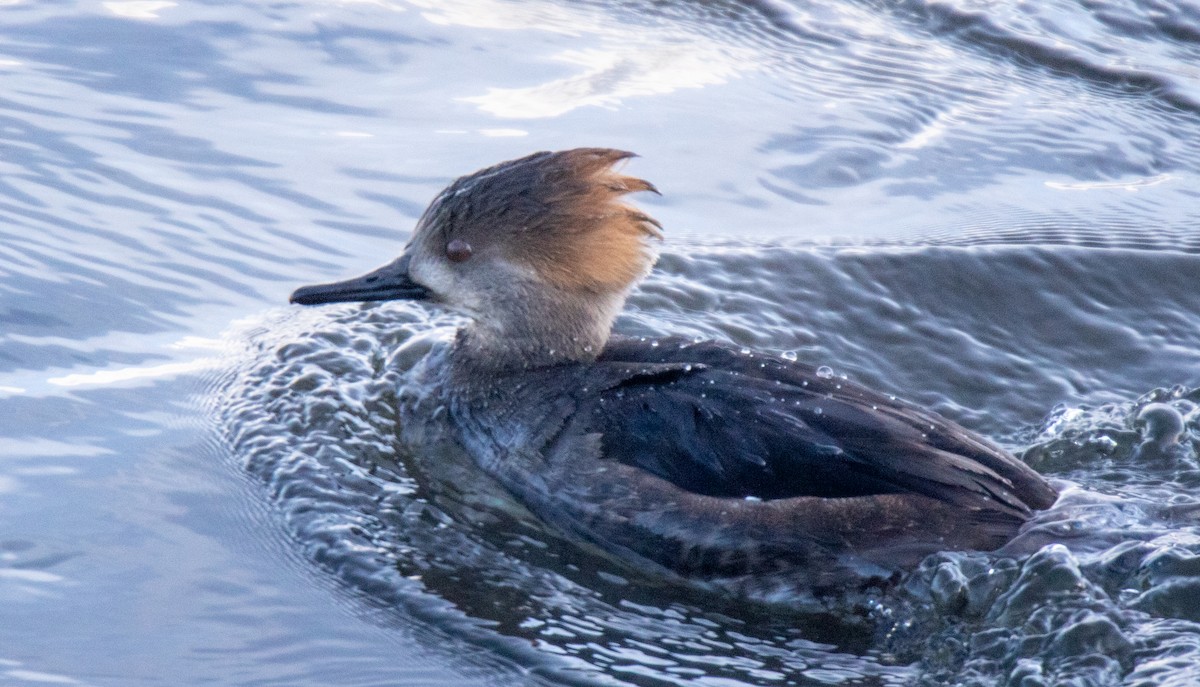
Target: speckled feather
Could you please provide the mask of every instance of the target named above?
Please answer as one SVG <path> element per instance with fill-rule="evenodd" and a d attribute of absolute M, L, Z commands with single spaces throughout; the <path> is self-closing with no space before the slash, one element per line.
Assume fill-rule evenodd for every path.
<path fill-rule="evenodd" d="M 1016 534 L 1034 509 L 1048 507 L 1056 497 L 1053 488 L 1013 456 L 941 417 L 844 380 L 819 377 L 813 367 L 759 354 L 745 355 L 729 344 L 670 338 L 657 341 L 613 340 L 597 361 L 502 374 L 455 386 L 449 396 L 453 419 L 463 441 L 483 467 L 544 520 L 623 558 L 695 577 L 739 575 L 799 565 L 834 580 L 845 561 L 854 560 L 888 568 L 912 565 L 936 550 L 999 548 Z"/>
<path fill-rule="evenodd" d="M 684 363 L 692 367 L 674 374 L 632 378 L 586 400 L 572 431 L 601 433 L 606 457 L 647 470 L 687 490 L 712 496 L 775 499 L 802 496 L 843 497 L 912 492 L 962 506 L 989 504 L 992 509 L 1024 519 L 1031 509 L 1047 508 L 1056 496 L 1037 474 L 998 447 L 988 444 L 946 419 L 845 380 L 822 378 L 812 367 L 759 354 L 747 355 L 730 346 L 713 342 L 691 343 L 679 338 L 652 347 L 635 340 L 613 341 L 597 362 Z"/>

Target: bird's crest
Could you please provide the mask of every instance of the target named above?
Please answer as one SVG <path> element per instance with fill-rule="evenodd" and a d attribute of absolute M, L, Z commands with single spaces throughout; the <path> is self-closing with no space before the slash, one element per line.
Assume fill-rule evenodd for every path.
<path fill-rule="evenodd" d="M 475 243 L 499 243 L 509 252 L 509 258 L 527 265 L 549 282 L 563 288 L 603 292 L 625 289 L 647 274 L 656 257 L 647 239 L 662 239 L 661 225 L 647 214 L 618 200 L 625 194 L 640 191 L 658 192 L 649 182 L 617 172 L 613 165 L 636 155 L 630 152 L 601 148 L 582 148 L 556 152 L 541 152 L 490 167 L 456 180 L 432 203 L 422 223 L 441 228 L 447 241 L 459 238 Z"/>

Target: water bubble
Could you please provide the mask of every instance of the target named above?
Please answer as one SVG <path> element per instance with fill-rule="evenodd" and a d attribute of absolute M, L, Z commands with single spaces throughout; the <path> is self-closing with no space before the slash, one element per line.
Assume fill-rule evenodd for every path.
<path fill-rule="evenodd" d="M 790 362 L 794 362 L 798 359 L 797 352 L 788 350 L 790 351 L 785 351 L 780 354 L 780 357 Z"/>
<path fill-rule="evenodd" d="M 1147 425 L 1148 433 L 1152 435 L 1179 435 L 1184 429 L 1184 419 L 1181 413 L 1170 405 L 1159 403 L 1152 403 L 1143 407 L 1136 416 L 1135 425 Z M 1172 436 L 1171 443 L 1176 439 Z"/>
<path fill-rule="evenodd" d="M 818 416 L 823 414 L 823 410 L 822 408 L 818 406 L 813 409 L 813 413 Z"/>
<path fill-rule="evenodd" d="M 820 378 L 824 379 L 828 379 L 834 376 L 834 372 L 832 368 L 824 365 L 819 367 L 816 371 L 816 375 Z"/>
<path fill-rule="evenodd" d="M 741 347 L 739 352 L 743 355 L 751 355 L 752 353 L 751 349 L 747 347 Z"/>

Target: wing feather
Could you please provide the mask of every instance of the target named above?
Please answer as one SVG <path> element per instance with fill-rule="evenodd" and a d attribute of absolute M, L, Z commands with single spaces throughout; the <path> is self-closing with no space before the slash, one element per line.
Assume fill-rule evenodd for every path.
<path fill-rule="evenodd" d="M 685 372 L 612 377 L 619 380 L 580 401 L 572 430 L 601 434 L 604 456 L 645 470 L 694 493 L 722 497 L 776 499 L 808 496 L 845 497 L 916 493 L 957 505 L 1003 511 L 1023 519 L 1031 508 L 1046 508 L 1054 499 L 1053 489 L 1011 455 L 939 416 L 843 380 L 822 378 L 810 367 L 759 356 L 748 356 L 726 345 L 669 340 L 656 346 L 612 344 L 599 363 L 615 365 L 690 363 Z"/>

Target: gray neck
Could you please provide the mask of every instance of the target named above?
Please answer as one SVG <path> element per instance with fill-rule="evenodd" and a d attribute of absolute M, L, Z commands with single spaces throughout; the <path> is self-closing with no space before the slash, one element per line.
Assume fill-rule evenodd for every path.
<path fill-rule="evenodd" d="M 509 295 L 488 312 L 480 315 L 459 331 L 450 362 L 455 368 L 473 375 L 532 369 L 573 362 L 589 362 L 596 358 L 607 342 L 613 321 L 624 303 L 625 293 L 581 297 L 542 286 Z"/>

